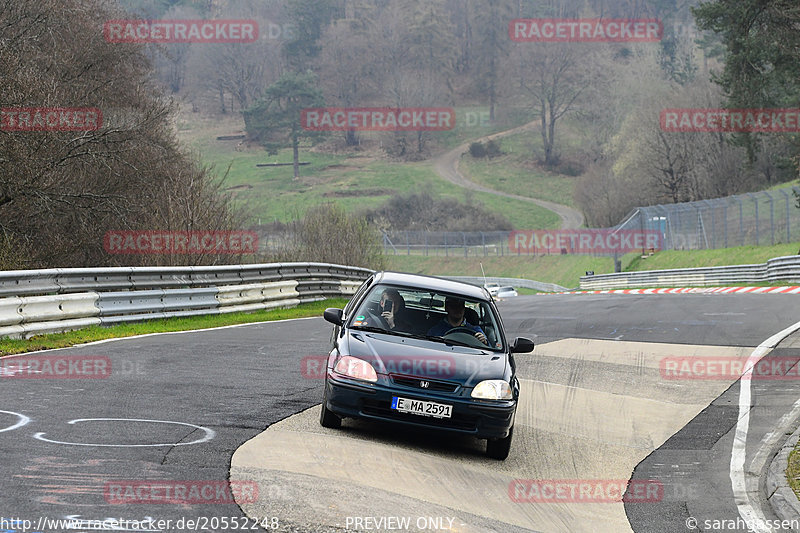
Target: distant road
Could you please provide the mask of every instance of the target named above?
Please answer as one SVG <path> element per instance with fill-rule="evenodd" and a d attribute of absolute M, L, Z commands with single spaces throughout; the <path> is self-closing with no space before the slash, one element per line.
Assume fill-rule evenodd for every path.
<path fill-rule="evenodd" d="M 487 193 L 532 203 L 555 212 L 562 220 L 561 229 L 576 229 L 582 227 L 584 223 L 584 218 L 581 212 L 564 205 L 534 198 L 517 195 L 492 189 L 469 180 L 459 172 L 458 167 L 461 156 L 468 151 L 469 145 L 473 142 L 484 142 L 526 131 L 537 125 L 539 122 L 531 122 L 520 127 L 500 132 L 475 140 L 467 142 L 441 155 L 434 159 L 434 168 L 439 175 L 450 182 L 462 187 L 480 192 Z"/>

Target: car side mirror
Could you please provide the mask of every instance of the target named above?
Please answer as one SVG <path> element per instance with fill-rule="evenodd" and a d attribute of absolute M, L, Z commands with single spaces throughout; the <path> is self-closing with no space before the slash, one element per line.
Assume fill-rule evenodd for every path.
<path fill-rule="evenodd" d="M 343 313 L 342 309 L 336 308 L 327 308 L 324 312 L 323 316 L 325 320 L 331 323 L 340 326 L 344 325 L 342 319 Z"/>
<path fill-rule="evenodd" d="M 521 337 L 517 337 L 512 343 L 510 347 L 510 353 L 528 353 L 534 350 L 534 342 L 527 338 Z"/>

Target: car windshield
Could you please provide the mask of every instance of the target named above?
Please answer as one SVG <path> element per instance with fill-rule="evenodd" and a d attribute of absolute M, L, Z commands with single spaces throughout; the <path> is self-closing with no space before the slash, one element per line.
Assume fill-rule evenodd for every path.
<path fill-rule="evenodd" d="M 462 345 L 496 351 L 504 349 L 504 340 L 498 320 L 492 307 L 486 301 L 469 298 L 460 295 L 427 289 L 389 286 L 380 284 L 372 288 L 350 319 L 350 328 L 376 331 L 401 336 L 423 338 L 437 342 Z"/>

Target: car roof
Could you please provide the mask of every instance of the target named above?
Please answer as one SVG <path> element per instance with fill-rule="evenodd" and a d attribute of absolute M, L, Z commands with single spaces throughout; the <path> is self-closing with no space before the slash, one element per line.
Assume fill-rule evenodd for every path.
<path fill-rule="evenodd" d="M 441 292 L 458 294 L 467 297 L 486 301 L 490 301 L 490 297 L 484 288 L 469 284 L 439 277 L 397 272 L 389 271 L 375 273 L 375 283 L 380 283 L 426 289 L 433 289 Z"/>

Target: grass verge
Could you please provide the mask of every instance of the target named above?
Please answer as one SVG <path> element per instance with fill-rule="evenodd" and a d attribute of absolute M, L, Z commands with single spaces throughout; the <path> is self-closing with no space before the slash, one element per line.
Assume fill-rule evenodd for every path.
<path fill-rule="evenodd" d="M 572 256 L 532 256 L 476 257 L 410 256 L 399 255 L 387 257 L 387 268 L 399 271 L 432 275 L 471 276 L 482 276 L 481 263 L 487 276 L 528 279 L 557 284 L 567 288 L 578 287 L 580 277 L 588 270 L 594 270 L 597 274 L 613 272 L 613 259 L 604 257 Z M 622 258 L 624 268 L 635 255 L 630 254 Z"/>
<path fill-rule="evenodd" d="M 567 288 L 579 287 L 579 277 L 592 270 L 597 274 L 613 273 L 614 269 L 612 258 L 573 255 L 523 256 L 456 257 L 409 255 L 388 255 L 387 260 L 388 269 L 430 275 L 481 276 L 481 262 L 487 276 L 530 279 L 560 285 Z M 723 249 L 690 251 L 663 251 L 642 260 L 640 253 L 626 254 L 620 258 L 623 272 L 761 263 L 771 258 L 797 254 L 800 243 L 792 243 L 772 246 L 749 246 Z M 753 286 L 768 286 L 776 283 L 747 284 Z"/>
<path fill-rule="evenodd" d="M 798 499 L 800 499 L 800 442 L 790 454 L 788 458 L 788 465 L 785 474 L 790 487 L 791 487 Z"/>
<path fill-rule="evenodd" d="M 662 251 L 646 259 L 642 259 L 637 254 L 630 263 L 628 270 L 649 270 L 683 268 L 720 266 L 764 263 L 769 259 L 776 257 L 793 255 L 797 254 L 800 243 L 790 243 L 771 246 L 746 246 L 722 249 L 687 251 Z"/>
<path fill-rule="evenodd" d="M 61 348 L 111 338 L 120 338 L 153 333 L 195 330 L 247 323 L 320 316 L 326 307 L 343 307 L 349 300 L 342 298 L 337 298 L 311 303 L 301 304 L 295 307 L 259 311 L 251 313 L 237 313 L 179 318 L 162 319 L 135 323 L 114 325 L 109 327 L 95 326 L 69 332 L 36 336 L 29 339 L 0 339 L 0 356 L 41 350 Z"/>

